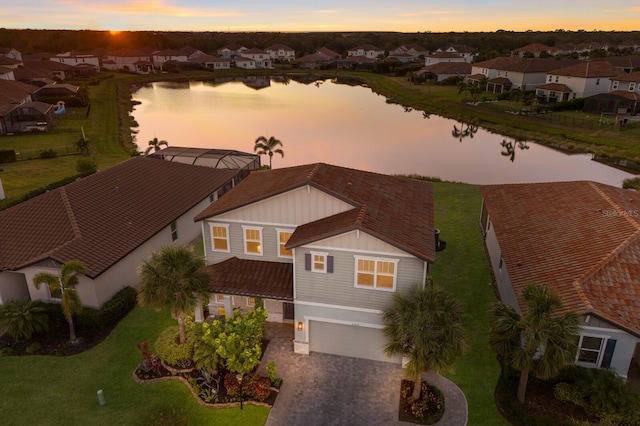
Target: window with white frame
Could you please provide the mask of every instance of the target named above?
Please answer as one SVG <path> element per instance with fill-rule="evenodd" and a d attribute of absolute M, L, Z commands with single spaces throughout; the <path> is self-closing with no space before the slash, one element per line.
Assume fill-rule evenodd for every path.
<path fill-rule="evenodd" d="M 355 268 L 355 286 L 363 288 L 372 288 L 384 290 L 395 290 L 397 273 L 397 260 L 360 257 L 356 257 Z"/>
<path fill-rule="evenodd" d="M 589 336 L 582 335 L 580 338 L 578 347 L 579 349 L 577 357 L 577 361 L 583 363 L 598 366 L 600 361 L 601 355 L 604 345 L 605 337 Z"/>
<path fill-rule="evenodd" d="M 215 298 L 216 303 L 224 303 L 224 295 L 222 294 L 217 294 L 216 293 Z"/>
<path fill-rule="evenodd" d="M 287 230 L 277 229 L 278 243 L 278 257 L 282 257 L 291 258 L 292 256 L 292 250 L 286 248 L 286 244 L 291 236 L 293 231 Z"/>
<path fill-rule="evenodd" d="M 246 300 L 246 306 L 249 307 L 255 307 L 255 298 L 253 297 L 247 297 Z"/>
<path fill-rule="evenodd" d="M 320 252 L 311 252 L 311 271 L 324 273 L 327 272 L 327 258 L 328 254 Z"/>
<path fill-rule="evenodd" d="M 613 81 L 612 86 L 612 90 L 617 90 L 619 86 L 619 81 Z"/>
<path fill-rule="evenodd" d="M 170 229 L 171 233 L 172 241 L 174 241 L 178 238 L 177 223 L 176 221 L 172 221 L 170 225 Z"/>
<path fill-rule="evenodd" d="M 52 289 L 51 285 L 48 285 L 49 295 L 50 293 L 50 299 L 59 300 L 62 298 L 62 294 L 61 285 L 57 285 L 55 290 Z"/>
<path fill-rule="evenodd" d="M 212 243 L 212 247 L 213 251 L 230 252 L 229 235 L 229 226 L 220 224 L 212 224 L 211 227 Z"/>
<path fill-rule="evenodd" d="M 245 254 L 262 255 L 262 227 L 255 227 L 243 226 L 244 244 Z"/>
<path fill-rule="evenodd" d="M 629 91 L 634 91 L 635 89 L 635 82 L 630 82 L 629 85 Z"/>

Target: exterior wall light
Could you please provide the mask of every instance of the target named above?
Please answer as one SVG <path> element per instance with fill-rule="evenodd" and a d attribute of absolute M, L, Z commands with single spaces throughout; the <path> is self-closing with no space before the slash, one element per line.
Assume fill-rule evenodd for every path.
<path fill-rule="evenodd" d="M 299 331 L 303 331 L 303 322 L 298 322 L 297 325 L 297 330 Z"/>

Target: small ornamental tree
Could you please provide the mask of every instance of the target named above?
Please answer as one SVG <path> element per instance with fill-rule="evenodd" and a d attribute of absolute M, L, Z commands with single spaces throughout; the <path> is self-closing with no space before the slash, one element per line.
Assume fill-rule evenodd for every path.
<path fill-rule="evenodd" d="M 259 365 L 262 354 L 261 344 L 264 336 L 264 325 L 267 315 L 263 308 L 256 308 L 243 315 L 239 310 L 235 310 L 233 318 L 228 318 L 224 324 L 218 320 L 202 324 L 202 331 L 200 340 L 197 344 L 194 357 L 197 365 L 211 369 L 216 360 L 216 356 L 206 351 L 207 347 L 214 351 L 230 372 L 246 375 Z"/>
<path fill-rule="evenodd" d="M 22 339 L 27 340 L 31 338 L 33 334 L 48 331 L 49 327 L 49 317 L 47 309 L 44 303 L 32 300 L 9 300 L 4 305 L 0 305 L 0 333 L 3 331 L 17 342 Z"/>

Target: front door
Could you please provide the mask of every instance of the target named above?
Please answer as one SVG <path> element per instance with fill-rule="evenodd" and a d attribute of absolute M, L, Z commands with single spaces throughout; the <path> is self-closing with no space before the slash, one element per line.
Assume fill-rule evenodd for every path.
<path fill-rule="evenodd" d="M 284 320 L 294 321 L 294 304 L 289 302 L 283 302 L 283 306 L 284 314 L 283 312 L 284 318 Z"/>

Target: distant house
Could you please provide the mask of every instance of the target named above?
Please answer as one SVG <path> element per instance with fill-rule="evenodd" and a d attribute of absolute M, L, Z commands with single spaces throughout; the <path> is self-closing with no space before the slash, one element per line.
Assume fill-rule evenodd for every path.
<path fill-rule="evenodd" d="M 562 85 L 571 90 L 570 96 L 566 100 L 578 98 L 583 98 L 599 94 L 609 92 L 610 78 L 620 74 L 620 70 L 607 62 L 594 62 L 588 61 L 574 65 L 557 69 L 547 73 L 547 77 L 546 84 L 539 86 L 536 90 L 536 94 L 541 100 L 549 102 L 553 99 L 552 93 L 557 86 L 548 86 L 549 84 Z"/>
<path fill-rule="evenodd" d="M 239 56 L 241 52 L 248 49 L 248 48 L 245 47 L 241 45 L 232 44 L 234 45 L 227 45 L 217 50 L 217 54 L 222 57 L 231 59 L 235 57 L 235 56 Z"/>
<path fill-rule="evenodd" d="M 208 311 L 217 314 L 223 310 L 229 316 L 234 308 L 245 309 L 252 307 L 260 297 L 268 313 L 268 321 L 295 323 L 294 352 L 299 353 L 322 352 L 399 363 L 399 357 L 387 358 L 383 350 L 386 340 L 382 330 L 381 310 L 390 304 L 394 293 L 405 291 L 415 283 L 423 283 L 435 255 L 432 185 L 427 182 L 367 172 L 325 164 L 310 164 L 294 167 L 253 172 L 225 196 L 209 206 L 194 218 L 202 224 L 206 260 L 213 275 Z M 203 319 L 201 306 L 195 318 Z"/>
<path fill-rule="evenodd" d="M 296 59 L 295 50 L 283 44 L 274 44 L 264 49 L 264 51 L 268 53 L 272 61 L 292 62 Z"/>
<path fill-rule="evenodd" d="M 636 71 L 628 74 L 623 74 L 616 76 L 610 78 L 610 91 L 620 90 L 621 91 L 636 92 L 640 93 L 640 71 Z"/>
<path fill-rule="evenodd" d="M 16 69 L 23 64 L 22 60 L 13 59 L 12 57 L 4 56 L 0 56 L 0 66 L 7 67 L 7 68 Z"/>
<path fill-rule="evenodd" d="M 512 51 L 512 56 L 518 56 L 522 58 L 528 57 L 529 58 L 538 58 L 542 55 L 551 55 L 551 47 L 545 45 L 540 43 L 534 43 L 519 48 Z"/>
<path fill-rule="evenodd" d="M 239 56 L 234 59 L 234 64 L 237 68 L 248 69 L 255 69 L 257 68 L 255 60 L 251 59 L 252 58 L 243 57 Z"/>
<path fill-rule="evenodd" d="M 16 80 L 13 68 L 6 67 L 4 66 L 0 66 L 0 79 L 7 80 Z"/>
<path fill-rule="evenodd" d="M 53 122 L 53 117 L 51 109 L 52 105 L 34 101 L 34 95 L 39 87 L 17 81 L 0 79 L 0 135 L 17 132 L 21 132 L 33 130 L 48 130 Z"/>
<path fill-rule="evenodd" d="M 627 377 L 631 364 L 638 362 L 640 350 L 640 280 L 638 260 L 640 256 L 640 193 L 593 182 L 581 181 L 531 184 L 494 185 L 481 187 L 483 202 L 480 221 L 490 262 L 500 299 L 520 312 L 524 308 L 523 289 L 528 283 L 548 284 L 560 295 L 565 310 L 573 310 L 581 316 L 576 363 L 585 367 L 610 368 L 620 376 Z"/>
<path fill-rule="evenodd" d="M 625 73 L 631 73 L 635 69 L 640 68 L 640 55 L 631 55 L 627 56 L 608 56 L 601 58 L 593 58 L 592 61 L 595 62 L 600 62 L 602 61 L 607 62 L 619 69 L 620 74 Z"/>
<path fill-rule="evenodd" d="M 373 45 L 369 44 L 365 44 L 349 49 L 347 53 L 349 57 L 364 57 L 370 59 L 377 59 L 384 55 L 384 50 Z"/>
<path fill-rule="evenodd" d="M 442 63 L 461 62 L 468 63 L 465 57 L 461 56 L 456 53 L 450 52 L 437 52 L 425 57 L 425 66 L 433 65 L 435 64 Z"/>
<path fill-rule="evenodd" d="M 189 243 L 201 233 L 201 227 L 193 221 L 193 217 L 259 165 L 258 155 L 201 149 L 192 152 L 187 148 L 169 149 L 150 156 L 134 158 L 31 199 L 0 212 L 0 278 L 0 305 L 11 299 L 27 299 L 57 302 L 47 287 L 35 288 L 32 283 L 33 275 L 44 270 L 56 274 L 61 263 L 74 259 L 84 262 L 87 267 L 87 275 L 81 277 L 77 289 L 85 306 L 99 308 L 124 286 L 137 286 L 137 266 L 155 250 L 165 245 Z"/>
<path fill-rule="evenodd" d="M 634 116 L 640 114 L 640 71 L 629 73 L 625 73 L 611 78 L 609 91 L 604 93 L 585 98 L 585 103 L 583 108 L 584 112 L 617 114 L 619 116 Z"/>
<path fill-rule="evenodd" d="M 44 97 L 66 97 L 78 95 L 77 94 L 79 90 L 79 86 L 69 84 L 59 83 L 55 83 L 53 84 L 49 84 L 39 88 L 34 94 L 33 96 L 35 100 L 39 100 Z"/>
<path fill-rule="evenodd" d="M 110 70 L 127 71 L 142 74 L 152 73 L 154 71 L 154 67 L 150 52 L 146 52 L 141 50 L 128 48 L 124 48 L 107 54 L 103 58 L 103 68 Z"/>
<path fill-rule="evenodd" d="M 84 67 L 88 67 L 93 68 L 93 72 L 96 73 L 100 71 L 100 59 L 96 56 L 92 54 L 88 54 L 75 51 L 69 51 L 50 57 L 50 61 L 56 62 L 71 66 L 80 70 Z"/>
<path fill-rule="evenodd" d="M 417 44 L 406 44 L 400 46 L 393 50 L 389 51 L 389 56 L 401 56 L 410 57 L 414 59 L 412 60 L 417 60 L 421 57 L 425 57 L 429 55 L 429 51 L 423 47 Z"/>
<path fill-rule="evenodd" d="M 14 48 L 10 48 L 0 47 L 0 56 L 8 57 L 21 62 L 23 59 L 21 52 Z"/>
<path fill-rule="evenodd" d="M 231 63 L 230 59 L 222 57 L 209 55 L 205 54 L 201 54 L 190 59 L 191 62 L 195 62 L 199 64 L 204 68 L 209 69 L 217 70 L 222 69 L 230 69 Z"/>
<path fill-rule="evenodd" d="M 311 54 L 302 56 L 294 61 L 294 65 L 300 68 L 311 69 L 315 69 L 332 66 L 331 65 L 336 63 L 335 62 L 340 56 L 339 54 L 329 49 L 322 47 L 315 52 Z"/>
<path fill-rule="evenodd" d="M 423 81 L 430 80 L 437 82 L 453 77 L 459 77 L 464 78 L 470 75 L 471 69 L 471 64 L 468 63 L 464 62 L 448 62 L 438 63 L 424 67 L 420 70 L 414 73 Z"/>
<path fill-rule="evenodd" d="M 371 58 L 364 56 L 346 56 L 348 57 L 336 60 L 336 65 L 338 69 L 373 69 L 376 59 Z"/>
<path fill-rule="evenodd" d="M 73 70 L 75 67 L 63 63 L 44 60 L 25 60 L 23 65 L 16 70 L 16 79 L 22 81 L 29 79 L 36 79 L 36 80 L 44 78 L 54 81 L 63 81 L 74 74 Z"/>
<path fill-rule="evenodd" d="M 478 74 L 486 76 L 489 85 L 486 90 L 493 93 L 501 93 L 512 88 L 525 88 L 529 90 L 533 90 L 537 87 L 546 83 L 548 72 L 562 67 L 581 63 L 579 60 L 571 59 L 539 58 L 522 58 L 517 57 L 499 57 L 473 64 L 471 74 L 474 75 Z"/>
<path fill-rule="evenodd" d="M 472 63 L 475 55 L 474 49 L 466 45 L 457 44 L 453 44 L 446 47 L 437 49 L 434 53 L 453 53 L 463 58 L 464 58 L 465 62 Z"/>
<path fill-rule="evenodd" d="M 253 49 L 247 49 L 240 52 L 240 57 L 247 58 L 253 60 L 255 64 L 255 68 L 262 69 L 268 69 L 273 68 L 271 59 L 270 54 L 260 49 L 255 48 Z"/>

